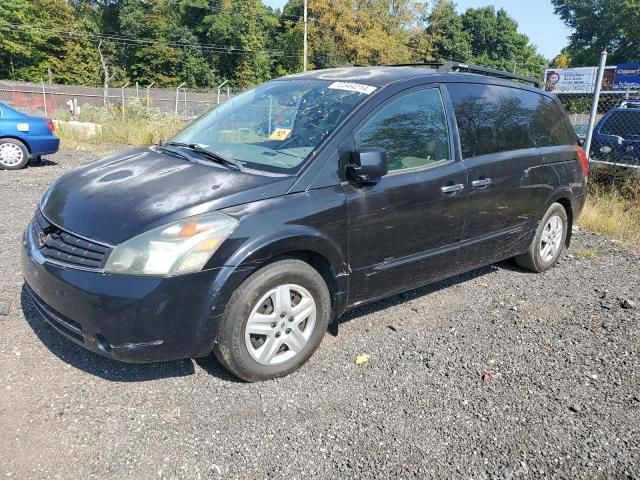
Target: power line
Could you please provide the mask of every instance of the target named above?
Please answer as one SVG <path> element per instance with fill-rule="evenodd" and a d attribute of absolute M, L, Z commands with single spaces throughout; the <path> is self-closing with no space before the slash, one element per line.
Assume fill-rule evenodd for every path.
<path fill-rule="evenodd" d="M 88 32 L 47 28 L 48 29 L 22 24 L 13 24 L 9 23 L 4 26 L 0 24 L 0 30 L 5 26 L 5 31 L 10 31 L 14 29 L 30 30 L 38 32 L 42 34 L 54 32 L 58 34 L 66 35 L 73 38 L 89 38 L 97 40 L 105 40 L 125 46 L 155 45 L 160 43 L 171 47 L 182 48 L 198 48 L 206 52 L 222 54 L 247 55 L 252 55 L 256 53 L 267 53 L 276 56 L 296 58 L 300 56 L 302 52 L 298 50 L 286 49 L 245 49 L 230 45 L 192 43 L 183 41 L 168 41 L 146 38 L 136 38 L 119 35 L 99 34 Z"/>

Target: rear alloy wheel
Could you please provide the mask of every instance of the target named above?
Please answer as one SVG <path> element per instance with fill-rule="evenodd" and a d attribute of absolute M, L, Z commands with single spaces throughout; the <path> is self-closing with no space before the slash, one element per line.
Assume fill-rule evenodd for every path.
<path fill-rule="evenodd" d="M 558 203 L 554 203 L 548 209 L 539 226 L 533 241 L 526 253 L 515 257 L 516 263 L 521 267 L 536 272 L 543 272 L 553 267 L 563 251 L 566 241 L 569 225 L 566 211 L 562 205 Z"/>
<path fill-rule="evenodd" d="M 307 263 L 296 259 L 288 259 L 275 262 L 252 274 L 233 294 L 221 319 L 213 352 L 220 362 L 235 375 L 247 381 L 259 381 L 286 375 L 296 370 L 308 360 L 320 344 L 329 324 L 331 305 L 329 290 L 321 275 Z"/>
<path fill-rule="evenodd" d="M 0 139 L 0 169 L 11 170 L 15 170 L 23 168 L 27 163 L 29 159 L 29 154 L 25 145 L 17 139 Z"/>

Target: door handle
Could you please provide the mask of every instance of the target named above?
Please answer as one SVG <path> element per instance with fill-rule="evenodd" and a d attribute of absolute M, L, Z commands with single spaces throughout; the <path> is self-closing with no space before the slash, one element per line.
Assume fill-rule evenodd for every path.
<path fill-rule="evenodd" d="M 492 182 L 493 181 L 489 178 L 485 178 L 481 179 L 472 181 L 472 186 L 475 187 L 485 187 L 491 184 Z"/>
<path fill-rule="evenodd" d="M 444 193 L 455 193 L 464 189 L 464 184 L 455 184 L 451 185 L 446 185 L 441 187 L 441 191 Z"/>

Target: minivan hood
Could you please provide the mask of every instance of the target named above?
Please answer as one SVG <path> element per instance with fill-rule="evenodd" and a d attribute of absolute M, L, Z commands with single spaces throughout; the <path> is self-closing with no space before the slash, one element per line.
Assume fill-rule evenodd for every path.
<path fill-rule="evenodd" d="M 218 164 L 201 164 L 158 152 L 151 148 L 141 148 L 121 153 L 87 164 L 63 175 L 53 184 L 41 202 L 42 211 L 50 221 L 67 230 L 96 241 L 115 245 L 148 230 L 186 217 L 258 200 L 283 195 L 295 181 L 295 177 L 263 175 L 237 171 Z"/>

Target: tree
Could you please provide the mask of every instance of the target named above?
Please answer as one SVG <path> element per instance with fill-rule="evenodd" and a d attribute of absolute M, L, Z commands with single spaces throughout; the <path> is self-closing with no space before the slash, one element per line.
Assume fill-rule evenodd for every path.
<path fill-rule="evenodd" d="M 462 24 L 464 32 L 469 36 L 473 61 L 480 64 L 500 69 L 533 76 L 541 76 L 547 62 L 544 57 L 537 53 L 535 47 L 530 44 L 527 36 L 519 32 L 517 22 L 503 9 L 496 11 L 493 6 L 474 9 L 467 9 L 462 16 Z"/>
<path fill-rule="evenodd" d="M 601 51 L 607 48 L 610 63 L 622 63 L 640 60 L 640 0 L 552 0 L 556 12 L 567 25 L 574 30 L 570 38 L 570 42 L 567 52 L 571 57 L 573 66 L 586 66 L 598 64 Z"/>
<path fill-rule="evenodd" d="M 30 81 L 51 78 L 53 82 L 91 84 L 98 81 L 98 55 L 91 43 L 85 35 L 73 35 L 69 33 L 75 30 L 81 31 L 85 26 L 74 15 L 74 8 L 63 0 L 0 0 L 0 75 L 5 78 Z"/>
<path fill-rule="evenodd" d="M 382 64 L 405 63 L 411 59 L 411 52 L 408 47 L 409 39 L 409 28 L 415 25 L 423 11 L 422 4 L 408 0 L 395 0 L 391 2 L 387 0 L 309 0 L 310 15 L 313 20 L 310 24 L 311 54 L 314 68 L 334 67 L 345 63 L 378 65 Z"/>
<path fill-rule="evenodd" d="M 223 78 L 231 80 L 236 86 L 244 88 L 262 82 L 271 78 L 271 52 L 266 50 L 267 40 L 267 32 L 279 24 L 277 17 L 259 0 L 225 0 L 219 3 L 219 10 L 204 17 L 203 22 L 208 40 L 224 47 L 214 54 L 219 71 L 219 75 Z M 279 50 L 286 50 L 292 47 L 284 47 Z"/>
<path fill-rule="evenodd" d="M 551 65 L 552 68 L 570 68 L 572 61 L 571 56 L 566 48 L 564 48 L 559 55 L 558 55 L 552 60 Z"/>
<path fill-rule="evenodd" d="M 466 62 L 470 61 L 472 56 L 471 41 L 469 34 L 464 31 L 464 27 L 462 19 L 456 12 L 456 6 L 451 0 L 437 0 L 428 19 L 428 26 L 425 32 L 435 47 L 435 59 L 438 61 L 447 61 L 452 60 Z"/>

